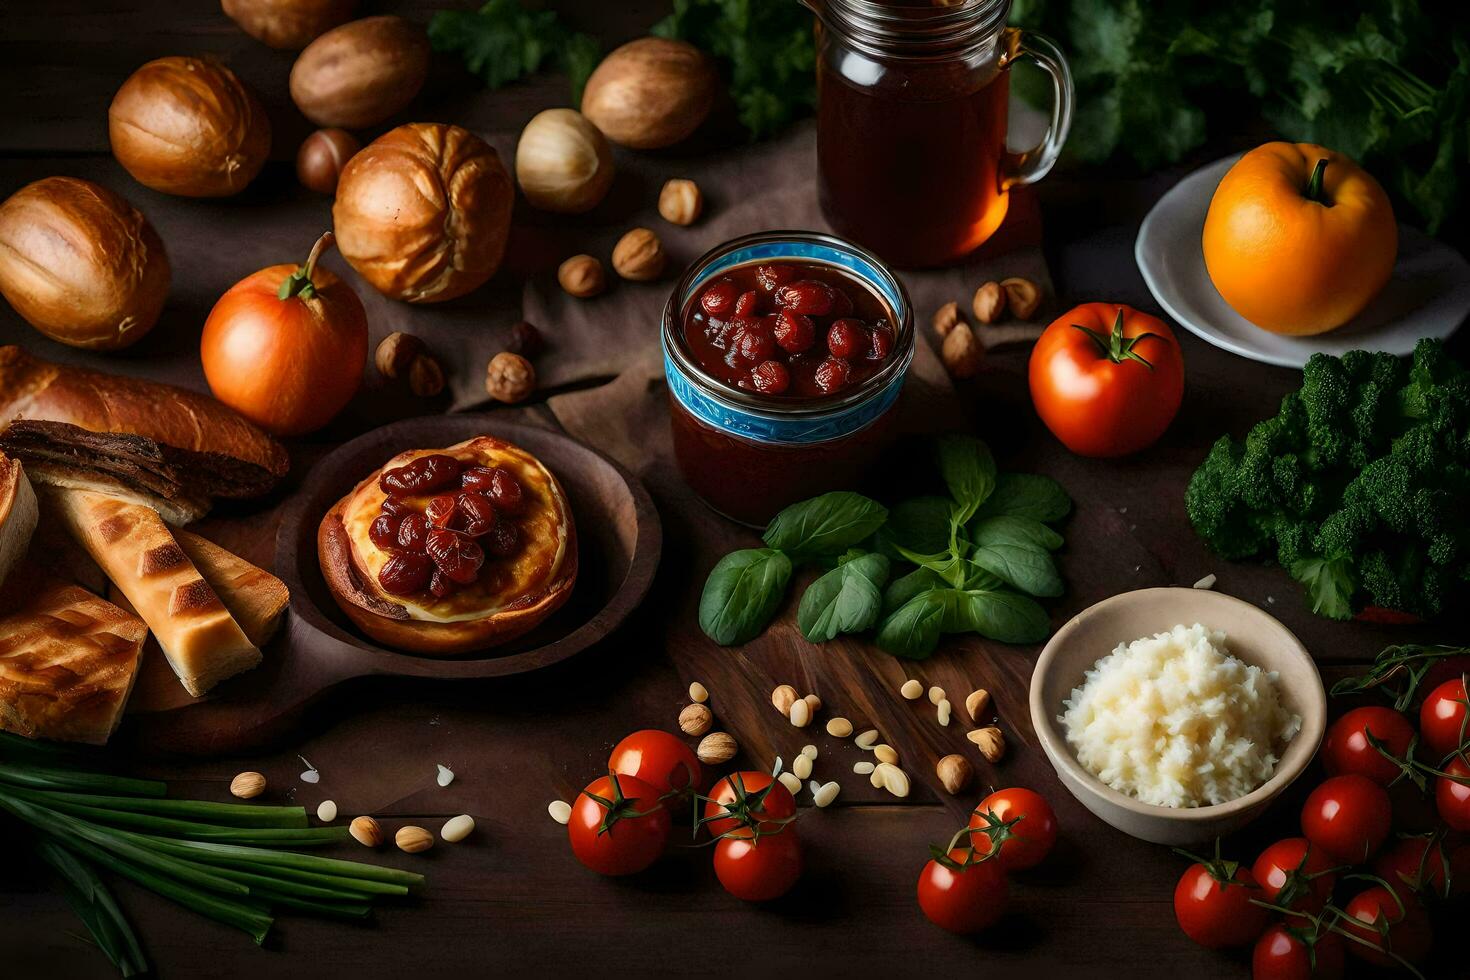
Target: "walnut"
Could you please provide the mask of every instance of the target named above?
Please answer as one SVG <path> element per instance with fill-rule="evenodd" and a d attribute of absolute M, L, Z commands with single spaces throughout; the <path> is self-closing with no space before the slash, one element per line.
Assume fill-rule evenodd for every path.
<path fill-rule="evenodd" d="M 982 324 L 994 324 L 1004 317 L 1006 311 L 1007 295 L 1000 283 L 989 281 L 979 287 L 973 297 L 972 308 L 977 321 Z"/>
<path fill-rule="evenodd" d="M 939 308 L 934 315 L 932 325 L 937 335 L 942 338 L 947 336 L 958 323 L 962 322 L 957 302 L 951 301 Z"/>
<path fill-rule="evenodd" d="M 947 371 L 954 379 L 967 379 L 975 376 L 979 371 L 984 359 L 984 349 L 969 326 L 963 323 L 958 323 L 945 338 L 941 350 L 941 358 Z"/>
<path fill-rule="evenodd" d="M 615 271 L 624 278 L 633 281 L 655 281 L 663 272 L 668 258 L 656 233 L 646 228 L 635 228 L 625 234 L 617 243 L 612 254 L 612 260 Z"/>
<path fill-rule="evenodd" d="M 1014 316 L 1022 320 L 1029 320 L 1035 314 L 1041 303 L 1041 295 L 1039 287 L 1033 282 L 1025 278 L 1013 277 L 1001 281 L 1000 286 L 1004 292 L 1008 306 Z"/>
<path fill-rule="evenodd" d="M 601 262 L 591 255 L 579 254 L 566 259 L 558 268 L 558 281 L 562 289 L 570 295 L 577 298 L 590 298 L 603 292 L 606 283 L 604 270 Z"/>
<path fill-rule="evenodd" d="M 504 351 L 492 357 L 487 369 L 486 391 L 494 399 L 507 403 L 516 403 L 524 400 L 532 394 L 536 386 L 535 370 L 529 361 L 520 355 Z"/>
<path fill-rule="evenodd" d="M 688 226 L 695 222 L 702 212 L 703 202 L 702 194 L 698 186 L 694 181 L 686 179 L 671 179 L 664 184 L 659 197 L 658 208 L 660 215 L 675 225 Z"/>

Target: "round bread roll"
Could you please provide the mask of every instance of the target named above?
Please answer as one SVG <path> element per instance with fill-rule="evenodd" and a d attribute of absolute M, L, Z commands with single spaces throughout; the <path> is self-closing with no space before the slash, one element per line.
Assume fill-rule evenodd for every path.
<path fill-rule="evenodd" d="M 161 239 L 146 218 L 119 195 L 90 181 L 67 177 L 51 177 L 30 183 L 0 205 L 0 291 L 22 317 L 49 338 L 71 346 L 101 350 L 116 350 L 135 343 L 154 326 L 170 287 L 170 266 Z"/>
<path fill-rule="evenodd" d="M 125 81 L 109 107 L 109 137 L 113 153 L 126 170 L 142 184 L 160 192 L 191 197 L 219 197 L 237 194 L 254 178 L 266 160 L 271 144 L 271 129 L 263 106 L 232 71 L 215 61 L 186 57 L 165 57 L 144 64 Z"/>
<path fill-rule="evenodd" d="M 222 0 L 222 10 L 247 33 L 271 47 L 281 49 L 301 49 L 322 33 L 344 22 L 349 18 L 357 0 Z"/>
<path fill-rule="evenodd" d="M 411 123 L 393 129 L 357 153 L 345 167 L 338 182 L 333 215 L 338 250 L 365 280 L 386 296 L 415 303 L 441 302 L 461 296 L 480 286 L 495 273 L 504 255 L 514 197 L 512 181 L 495 150 L 475 135 L 457 126 L 433 123 Z"/>

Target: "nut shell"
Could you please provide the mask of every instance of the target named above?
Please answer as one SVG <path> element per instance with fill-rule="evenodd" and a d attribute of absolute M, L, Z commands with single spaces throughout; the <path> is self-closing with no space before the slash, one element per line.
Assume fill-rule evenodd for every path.
<path fill-rule="evenodd" d="M 253 771 L 246 771 L 238 774 L 232 779 L 229 788 L 232 795 L 241 799 L 251 799 L 262 794 L 267 786 L 267 780 L 263 774 Z"/>
<path fill-rule="evenodd" d="M 222 10 L 246 33 L 273 48 L 298 51 L 324 32 L 347 20 L 358 0 L 222 0 Z"/>
<path fill-rule="evenodd" d="M 601 262 L 591 255 L 579 254 L 566 259 L 558 268 L 558 281 L 562 289 L 570 295 L 577 298 L 588 298 L 598 295 L 604 291 L 606 284 L 605 272 Z"/>
<path fill-rule="evenodd" d="M 434 837 L 429 831 L 415 825 L 407 825 L 400 828 L 395 834 L 394 838 L 396 846 L 401 850 L 407 853 L 419 853 L 434 847 Z"/>
<path fill-rule="evenodd" d="M 612 260 L 615 271 L 623 278 L 632 281 L 653 281 L 661 276 L 667 263 L 667 256 L 656 233 L 646 228 L 634 228 L 622 236 L 614 248 Z"/>
<path fill-rule="evenodd" d="M 502 351 L 494 356 L 487 366 L 486 387 L 487 394 L 499 401 L 506 403 L 515 403 L 525 400 L 535 391 L 536 377 L 534 366 L 523 356 L 506 351 Z"/>
<path fill-rule="evenodd" d="M 984 349 L 969 326 L 962 322 L 957 322 L 944 338 L 941 349 L 941 359 L 948 373 L 955 379 L 966 379 L 974 377 L 979 371 L 984 361 Z"/>
<path fill-rule="evenodd" d="M 113 153 L 125 169 L 142 184 L 160 192 L 191 197 L 222 197 L 238 193 L 256 176 L 271 151 L 271 127 L 261 103 L 230 69 L 213 60 L 184 57 L 165 57 L 144 64 L 124 82 L 109 107 L 109 137 Z"/>
<path fill-rule="evenodd" d="M 309 190 L 329 195 L 334 193 L 342 171 L 348 162 L 361 148 L 361 143 L 356 137 L 342 129 L 327 128 L 315 131 L 304 140 L 298 150 L 296 161 L 296 170 L 299 182 Z"/>
<path fill-rule="evenodd" d="M 415 303 L 439 302 L 462 296 L 484 283 L 498 268 L 504 254 L 514 196 L 511 180 L 494 149 L 472 133 L 454 125 L 415 123 L 395 128 L 357 153 L 348 163 L 339 181 L 333 213 L 338 248 L 360 275 L 386 296 Z"/>
<path fill-rule="evenodd" d="M 659 214 L 666 220 L 676 225 L 685 226 L 693 224 L 701 215 L 703 207 L 703 196 L 698 186 L 693 180 L 678 178 L 667 180 L 661 189 L 658 205 Z"/>
<path fill-rule="evenodd" d="M 635 149 L 655 149 L 670 146 L 690 136 L 706 118 L 713 104 L 718 82 L 712 63 L 704 53 L 687 42 L 654 37 L 637 39 L 614 50 L 600 63 L 587 82 L 582 101 L 582 113 L 613 142 Z"/>
<path fill-rule="evenodd" d="M 596 206 L 605 197 L 613 182 L 615 171 L 611 147 L 602 133 L 580 113 L 566 108 L 546 109 L 531 119 L 522 132 L 516 149 L 515 166 L 517 180 L 528 201 L 537 209 L 557 213 L 582 213 Z"/>
<path fill-rule="evenodd" d="M 377 125 L 407 107 L 422 88 L 428 72 L 430 45 L 423 30 L 399 16 L 373 16 L 344 24 L 321 35 L 303 50 L 292 67 L 289 84 L 291 98 L 303 115 L 319 126 L 359 129 Z"/>
<path fill-rule="evenodd" d="M 100 350 L 122 349 L 144 336 L 157 321 L 168 292 L 172 272 L 162 241 L 145 217 L 120 196 L 87 180 L 52 176 L 25 186 L 0 205 L 0 291 L 23 319 L 49 338 L 71 346 Z"/>

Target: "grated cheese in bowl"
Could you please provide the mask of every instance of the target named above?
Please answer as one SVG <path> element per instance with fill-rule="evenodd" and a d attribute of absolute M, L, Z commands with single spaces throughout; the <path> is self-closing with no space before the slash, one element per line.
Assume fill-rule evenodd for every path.
<path fill-rule="evenodd" d="M 1225 633 L 1194 624 L 1122 644 L 1086 672 L 1084 681 L 1064 703 L 1065 711 L 1058 719 L 1080 764 L 1112 789 L 1148 804 L 1178 808 L 1220 804 L 1245 796 L 1270 778 L 1287 744 L 1301 728 L 1301 718 L 1287 710 L 1279 698 L 1276 674 L 1242 662 L 1227 651 Z"/>

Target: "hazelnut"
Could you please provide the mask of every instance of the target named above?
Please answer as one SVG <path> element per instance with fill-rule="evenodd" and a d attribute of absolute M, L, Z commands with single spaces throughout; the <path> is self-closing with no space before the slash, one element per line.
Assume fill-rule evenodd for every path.
<path fill-rule="evenodd" d="M 248 771 L 240 773 L 233 778 L 229 788 L 232 795 L 242 799 L 250 799 L 260 795 L 265 790 L 267 783 L 266 779 L 260 772 Z"/>
<path fill-rule="evenodd" d="M 713 718 L 712 711 L 702 703 L 693 703 L 686 706 L 679 715 L 679 725 L 682 731 L 687 735 L 696 737 L 704 735 L 712 725 Z"/>
<path fill-rule="evenodd" d="M 536 377 L 534 368 L 524 356 L 505 351 L 495 355 L 488 364 L 485 384 L 487 393 L 496 400 L 507 403 L 517 403 L 529 397 L 536 387 Z"/>
<path fill-rule="evenodd" d="M 540 331 L 533 325 L 525 321 L 521 321 L 512 326 L 511 339 L 507 347 L 510 352 L 518 354 L 529 359 L 536 357 L 542 350 L 544 346 L 544 339 Z"/>
<path fill-rule="evenodd" d="M 356 817 L 350 822 L 349 831 L 352 837 L 364 846 L 374 848 L 381 845 L 383 841 L 383 835 L 381 825 L 373 817 L 364 815 Z"/>
<path fill-rule="evenodd" d="M 601 262 L 591 255 L 579 254 L 566 259 L 558 268 L 558 281 L 562 289 L 570 295 L 577 298 L 589 298 L 602 293 L 606 286 L 605 273 Z"/>
<path fill-rule="evenodd" d="M 664 184 L 659 197 L 658 210 L 661 216 L 675 225 L 688 226 L 695 222 L 701 214 L 703 205 L 702 193 L 694 181 L 686 179 L 671 179 Z"/>
<path fill-rule="evenodd" d="M 967 379 L 975 376 L 979 371 L 984 359 L 984 349 L 968 325 L 958 322 L 944 339 L 941 350 L 941 358 L 948 373 L 955 379 Z"/>
<path fill-rule="evenodd" d="M 433 834 L 421 827 L 413 825 L 406 825 L 397 831 L 394 838 L 396 846 L 401 850 L 407 853 L 418 853 L 430 849 L 434 843 Z"/>
<path fill-rule="evenodd" d="M 396 380 L 406 377 L 414 361 L 418 356 L 427 352 L 426 346 L 421 339 L 413 335 L 401 332 L 394 332 L 385 337 L 375 349 L 375 363 L 380 374 L 386 378 Z"/>
<path fill-rule="evenodd" d="M 951 301 L 940 307 L 933 316 L 932 325 L 937 335 L 942 338 L 947 336 L 958 323 L 962 322 L 957 302 Z"/>
<path fill-rule="evenodd" d="M 793 705 L 798 699 L 796 691 L 792 686 L 783 684 L 774 689 L 771 696 L 772 703 L 783 716 L 789 716 Z"/>
<path fill-rule="evenodd" d="M 1005 316 L 1008 295 L 999 282 L 989 281 L 979 287 L 973 297 L 972 308 L 977 321 L 982 324 L 994 324 Z"/>
<path fill-rule="evenodd" d="M 443 371 L 437 360 L 426 354 L 420 354 L 409 367 L 409 387 L 414 395 L 423 398 L 431 398 L 442 392 L 445 386 L 445 379 Z"/>
<path fill-rule="evenodd" d="M 952 795 L 958 795 L 968 788 L 973 776 L 973 768 L 967 759 L 957 753 L 944 756 L 937 762 L 936 774 L 945 791 Z"/>
<path fill-rule="evenodd" d="M 991 699 L 989 692 L 984 689 L 976 689 L 967 696 L 965 703 L 966 709 L 972 720 L 979 724 L 982 714 L 984 714 L 989 706 Z"/>
<path fill-rule="evenodd" d="M 663 272 L 668 258 L 656 233 L 646 228 L 635 228 L 625 234 L 618 242 L 613 250 L 612 261 L 615 271 L 625 279 L 633 281 L 655 281 Z"/>
<path fill-rule="evenodd" d="M 342 129 L 328 128 L 317 130 L 305 139 L 298 150 L 296 165 L 298 180 L 306 188 L 320 194 L 334 194 L 342 170 L 350 159 L 361 149 L 361 141 Z"/>
<path fill-rule="evenodd" d="M 991 763 L 998 762 L 1004 755 L 1006 746 L 1003 734 L 999 728 L 994 726 L 988 726 L 968 733 L 967 738 L 977 745 L 982 755 Z"/>
<path fill-rule="evenodd" d="M 1014 277 L 1003 280 L 1000 284 L 1010 310 L 1015 317 L 1022 320 L 1029 320 L 1037 311 L 1041 303 L 1041 293 L 1039 287 L 1033 282 L 1025 278 Z"/>
<path fill-rule="evenodd" d="M 711 765 L 717 765 L 728 761 L 734 757 L 738 750 L 738 746 L 732 736 L 724 732 L 713 732 L 704 736 L 698 745 L 696 751 L 696 755 L 700 762 Z"/>

